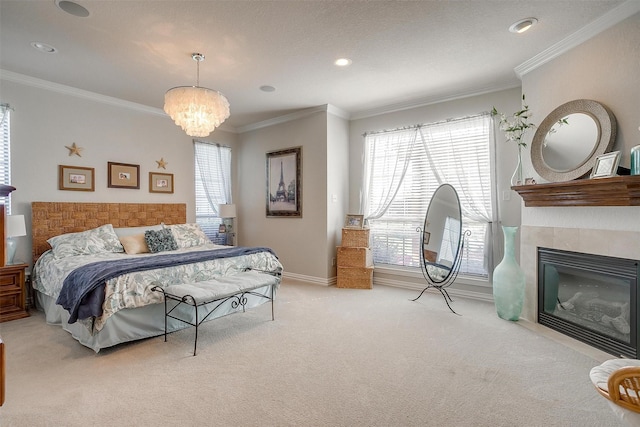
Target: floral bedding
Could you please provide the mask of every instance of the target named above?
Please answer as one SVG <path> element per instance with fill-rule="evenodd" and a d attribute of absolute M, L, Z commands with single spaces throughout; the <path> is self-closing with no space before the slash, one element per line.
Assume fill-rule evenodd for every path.
<path fill-rule="evenodd" d="M 205 261 L 126 274 L 107 281 L 105 288 L 105 298 L 102 317 L 80 321 L 94 333 L 101 330 L 108 318 L 120 310 L 127 308 L 134 308 L 162 302 L 162 294 L 150 291 L 153 285 L 167 286 L 213 279 L 226 275 L 235 274 L 249 268 L 278 273 L 282 272 L 282 266 L 276 257 L 267 251 L 253 254 Z M 39 258 L 34 268 L 34 288 L 44 294 L 57 298 L 67 275 L 79 266 L 98 261 L 121 259 L 125 257 L 150 257 L 168 254 L 164 252 L 156 254 L 148 253 L 133 255 L 123 253 L 106 252 L 56 258 L 52 251 L 48 251 Z M 204 245 L 178 249 L 175 253 L 209 250 L 224 247 L 209 243 Z"/>

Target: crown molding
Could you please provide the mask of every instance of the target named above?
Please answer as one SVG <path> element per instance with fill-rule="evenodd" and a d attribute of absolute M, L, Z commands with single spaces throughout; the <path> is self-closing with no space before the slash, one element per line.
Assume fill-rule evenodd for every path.
<path fill-rule="evenodd" d="M 640 11 L 640 1 L 636 0 L 629 0 L 608 12 L 589 24 L 535 56 L 514 68 L 516 75 L 521 79 L 526 74 L 588 40 L 598 34 Z"/>
<path fill-rule="evenodd" d="M 76 88 L 13 72 L 8 70 L 0 69 L 0 80 L 4 80 L 24 85 L 51 91 L 67 95 L 100 103 L 128 109 L 159 116 L 168 117 L 164 110 L 137 103 Z M 236 132 L 235 128 L 223 124 L 216 129 L 218 129 L 229 132 Z"/>
<path fill-rule="evenodd" d="M 288 114 L 272 118 L 237 128 L 237 133 L 243 133 L 276 125 L 296 120 L 320 112 L 325 112 L 347 120 L 350 120 L 350 114 L 344 110 L 341 109 L 330 104 L 325 104 L 323 105 L 307 108 Z"/>
<path fill-rule="evenodd" d="M 405 102 L 388 105 L 377 108 L 359 111 L 351 114 L 350 120 L 355 120 L 360 119 L 417 108 L 431 105 L 470 97 L 483 95 L 489 93 L 520 87 L 520 83 L 514 84 L 490 87 L 460 92 L 446 96 L 436 96 L 416 99 Z"/>

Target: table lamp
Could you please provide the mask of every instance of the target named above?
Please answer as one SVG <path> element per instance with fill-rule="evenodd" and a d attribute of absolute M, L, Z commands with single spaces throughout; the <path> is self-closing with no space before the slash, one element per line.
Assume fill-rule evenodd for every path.
<path fill-rule="evenodd" d="M 9 265 L 13 264 L 13 260 L 15 255 L 17 244 L 15 238 L 17 237 L 26 236 L 26 231 L 24 215 L 9 215 L 6 219 L 6 227 L 7 231 L 6 235 L 7 253 L 7 262 Z"/>

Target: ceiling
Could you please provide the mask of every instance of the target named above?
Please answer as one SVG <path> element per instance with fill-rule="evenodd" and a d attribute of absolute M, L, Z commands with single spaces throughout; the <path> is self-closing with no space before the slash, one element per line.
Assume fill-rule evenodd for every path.
<path fill-rule="evenodd" d="M 621 0 L 523 1 L 518 0 L 418 1 L 136 1 L 76 0 L 91 13 L 88 17 L 75 17 L 61 10 L 55 0 L 0 0 L 0 69 L 162 110 L 166 90 L 196 83 L 196 64 L 190 57 L 196 51 L 207 57 L 200 65 L 200 85 L 224 92 L 231 105 L 231 116 L 222 127 L 231 131 L 305 108 L 330 104 L 355 117 L 391 106 L 519 86 L 514 68 L 562 41 L 625 2 Z M 509 33 L 510 24 L 531 16 L 540 21 L 525 34 Z M 58 49 L 56 53 L 42 53 L 31 46 L 32 42 L 46 43 Z M 353 60 L 351 65 L 342 69 L 333 64 L 340 56 Z M 259 90 L 263 84 L 277 88 L 272 93 Z"/>

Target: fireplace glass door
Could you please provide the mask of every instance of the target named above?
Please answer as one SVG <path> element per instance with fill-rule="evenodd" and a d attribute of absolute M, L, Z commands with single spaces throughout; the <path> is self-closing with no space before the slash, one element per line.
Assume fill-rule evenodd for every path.
<path fill-rule="evenodd" d="M 637 358 L 638 354 L 637 348 L 638 340 L 637 291 L 638 261 L 542 248 L 538 248 L 538 322 L 614 355 Z"/>

